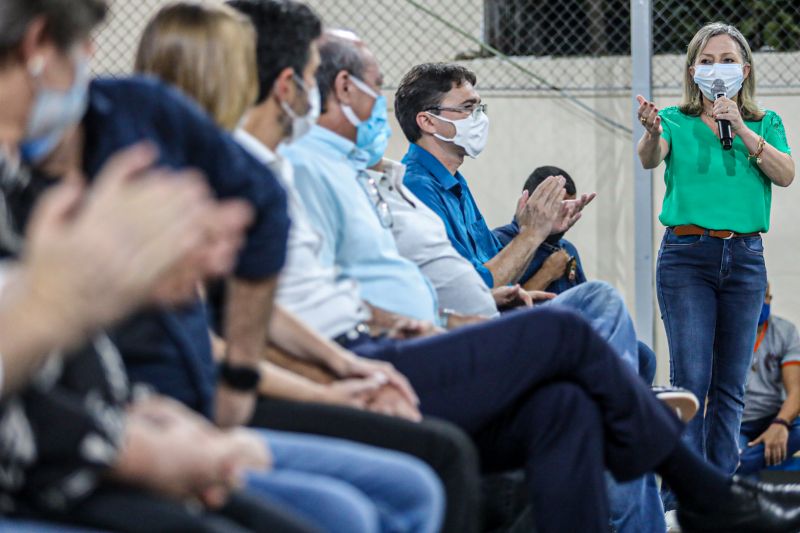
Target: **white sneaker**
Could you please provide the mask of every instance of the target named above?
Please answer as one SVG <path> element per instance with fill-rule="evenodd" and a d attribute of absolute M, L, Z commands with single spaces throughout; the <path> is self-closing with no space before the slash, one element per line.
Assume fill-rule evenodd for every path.
<path fill-rule="evenodd" d="M 688 423 L 697 413 L 699 408 L 699 403 L 697 397 L 691 392 L 685 389 L 677 387 L 662 387 L 656 386 L 651 388 L 657 398 L 675 410 L 678 416 L 684 423 Z"/>
<path fill-rule="evenodd" d="M 677 510 L 665 512 L 665 520 L 667 528 L 667 533 L 681 533 L 681 529 L 677 519 Z"/>

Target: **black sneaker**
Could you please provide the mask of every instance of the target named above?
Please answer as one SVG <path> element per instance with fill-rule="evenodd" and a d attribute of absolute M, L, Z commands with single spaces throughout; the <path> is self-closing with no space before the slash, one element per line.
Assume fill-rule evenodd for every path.
<path fill-rule="evenodd" d="M 780 485 L 773 485 L 744 480 L 738 477 L 733 479 L 731 488 L 732 498 L 726 505 L 711 512 L 697 512 L 682 504 L 678 510 L 678 520 L 684 533 L 800 533 L 800 491 L 795 487 L 785 491 Z"/>
<path fill-rule="evenodd" d="M 663 387 L 660 386 L 651 388 L 657 398 L 675 410 L 681 420 L 685 423 L 689 422 L 696 414 L 699 408 L 699 403 L 697 397 L 691 392 L 685 389 L 677 387 Z"/>

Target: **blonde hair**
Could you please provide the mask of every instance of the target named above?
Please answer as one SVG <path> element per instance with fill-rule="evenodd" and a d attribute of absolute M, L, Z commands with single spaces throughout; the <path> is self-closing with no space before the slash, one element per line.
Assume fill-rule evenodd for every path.
<path fill-rule="evenodd" d="M 258 92 L 255 30 L 247 17 L 226 5 L 213 5 L 196 2 L 180 2 L 163 7 L 148 24 L 138 47 L 135 68 L 137 72 L 152 74 L 175 86 L 198 102 L 222 128 L 233 130 L 247 109 L 255 102 Z"/>
<path fill-rule="evenodd" d="M 756 75 L 752 52 L 747 41 L 741 32 L 734 26 L 718 22 L 714 22 L 703 26 L 694 36 L 688 45 L 684 75 L 683 94 L 680 110 L 685 114 L 692 116 L 699 116 L 703 111 L 702 95 L 690 71 L 698 56 L 705 48 L 711 38 L 720 35 L 728 35 L 738 45 L 744 64 L 750 64 L 750 74 L 744 81 L 738 96 L 737 104 L 744 120 L 759 120 L 763 117 L 764 113 L 755 102 L 755 93 Z"/>

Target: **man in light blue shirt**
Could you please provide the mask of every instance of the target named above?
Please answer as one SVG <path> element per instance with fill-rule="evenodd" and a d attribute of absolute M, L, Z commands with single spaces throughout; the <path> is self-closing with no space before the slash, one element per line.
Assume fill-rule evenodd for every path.
<path fill-rule="evenodd" d="M 302 198 L 315 229 L 323 234 L 323 249 L 320 255 L 323 264 L 335 264 L 340 267 L 342 276 L 358 280 L 362 298 L 373 306 L 398 314 L 434 323 L 438 316 L 438 306 L 435 291 L 414 263 L 400 256 L 390 228 L 390 220 L 376 215 L 376 210 L 382 210 L 382 199 L 367 203 L 360 199 L 365 195 L 372 198 L 377 190 L 374 180 L 366 174 L 366 154 L 351 141 L 329 130 L 317 125 L 306 135 L 286 148 L 283 153 L 294 165 L 296 186 Z M 387 286 L 396 288 L 386 291 Z"/>

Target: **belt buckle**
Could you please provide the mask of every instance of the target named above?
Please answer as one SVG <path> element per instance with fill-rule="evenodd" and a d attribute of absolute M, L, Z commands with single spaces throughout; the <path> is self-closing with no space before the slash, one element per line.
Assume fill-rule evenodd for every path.
<path fill-rule="evenodd" d="M 722 240 L 728 240 L 732 239 L 735 235 L 735 232 L 731 231 L 729 231 L 729 236 L 726 237 L 722 237 Z"/>

